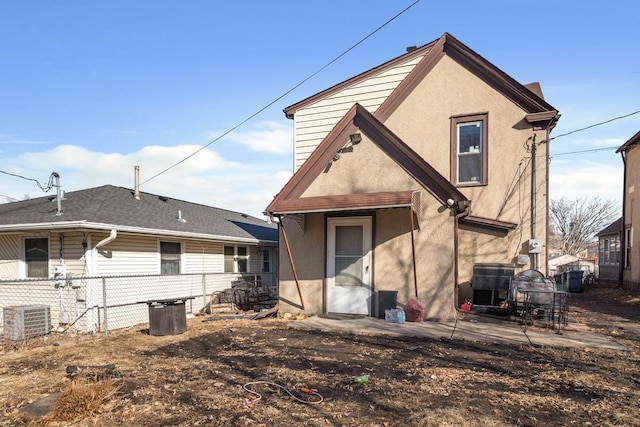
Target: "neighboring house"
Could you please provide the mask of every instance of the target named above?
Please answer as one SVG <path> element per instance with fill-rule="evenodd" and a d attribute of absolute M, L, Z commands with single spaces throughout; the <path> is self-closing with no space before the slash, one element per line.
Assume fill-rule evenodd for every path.
<path fill-rule="evenodd" d="M 198 295 L 202 297 L 220 287 L 225 288 L 242 275 L 260 275 L 262 280 L 275 282 L 277 251 L 277 229 L 275 225 L 244 214 L 109 185 L 66 193 L 59 201 L 56 196 L 42 197 L 0 205 L 0 306 L 32 304 L 36 302 L 48 302 L 33 293 L 26 295 L 17 291 L 54 278 L 56 287 L 71 283 L 73 288 L 82 288 L 83 296 L 74 297 L 73 304 L 81 300 L 83 307 L 102 306 L 103 291 L 112 304 L 122 304 L 155 298 Z M 90 280 L 70 282 L 76 277 L 110 277 L 148 274 L 152 279 L 119 280 L 124 290 L 107 294 L 99 280 L 90 287 Z M 39 291 L 43 293 L 54 287 L 46 285 Z M 205 273 L 215 273 L 215 277 L 200 277 Z M 111 279 L 114 288 L 116 279 Z"/>
<path fill-rule="evenodd" d="M 569 271 L 582 270 L 584 274 L 595 273 L 596 269 L 596 266 L 594 262 L 571 255 L 565 254 L 549 259 L 548 264 L 548 276 L 551 277 Z"/>
<path fill-rule="evenodd" d="M 543 99 L 539 84 L 522 85 L 447 33 L 438 39 L 284 109 L 286 116 L 295 120 L 295 173 L 264 212 L 278 221 L 281 232 L 279 275 L 279 302 L 281 311 L 317 313 L 352 313 L 381 316 L 374 303 L 377 297 L 396 294 L 400 305 L 416 295 L 425 308 L 425 319 L 450 320 L 462 301 L 457 301 L 468 289 L 475 263 L 504 263 L 517 266 L 516 271 L 529 268 L 546 269 L 546 253 L 548 174 L 548 136 L 559 117 L 558 111 Z"/>
<path fill-rule="evenodd" d="M 624 165 L 623 204 L 623 219 L 624 229 L 621 238 L 621 247 L 623 248 L 622 265 L 622 273 L 621 282 L 623 287 L 629 289 L 640 290 L 640 233 L 634 231 L 634 223 L 636 228 L 640 222 L 640 197 L 637 196 L 640 189 L 640 131 L 618 148 L 617 152 L 621 153 Z"/>
<path fill-rule="evenodd" d="M 620 283 L 621 263 L 621 237 L 623 218 L 620 218 L 602 230 L 597 234 L 599 251 L 599 266 L 598 283 L 601 285 L 616 285 Z"/>

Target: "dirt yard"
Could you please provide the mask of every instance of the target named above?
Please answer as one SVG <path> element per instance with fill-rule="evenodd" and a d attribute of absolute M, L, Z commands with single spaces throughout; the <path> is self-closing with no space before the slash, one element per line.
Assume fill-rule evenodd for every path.
<path fill-rule="evenodd" d="M 0 425 L 198 426 L 401 426 L 640 426 L 640 295 L 617 290 L 595 288 L 571 296 L 570 320 L 586 324 L 628 347 L 630 351 L 547 348 L 450 340 L 401 339 L 301 331 L 287 327 L 290 322 L 280 319 L 203 321 L 202 317 L 190 319 L 187 332 L 177 336 L 149 337 L 146 325 L 101 336 L 55 337 L 44 342 L 4 343 L 0 355 Z M 81 372 L 74 381 L 67 378 L 67 366 L 115 365 L 114 369 L 100 368 Z M 46 401 L 53 402 L 53 408 L 47 415 L 35 417 L 24 410 Z M 281 388 L 264 383 L 246 386 L 262 395 L 261 399 L 245 390 L 242 385 L 262 380 L 279 383 L 301 399 L 295 400 Z M 360 384 L 352 382 L 354 377 L 367 374 L 370 379 Z M 299 393 L 301 387 L 316 389 L 318 395 Z"/>

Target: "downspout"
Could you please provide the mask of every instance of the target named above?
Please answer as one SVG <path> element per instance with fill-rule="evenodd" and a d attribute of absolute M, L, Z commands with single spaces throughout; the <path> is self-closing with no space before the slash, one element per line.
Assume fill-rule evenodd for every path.
<path fill-rule="evenodd" d="M 117 235 L 117 231 L 116 229 L 112 229 L 109 236 L 97 243 L 94 248 L 96 250 L 101 247 L 111 242 L 116 239 Z"/>
<path fill-rule="evenodd" d="M 468 211 L 469 205 L 464 206 L 461 202 L 457 202 L 459 203 L 454 204 L 454 212 L 462 207 L 463 209 L 459 212 L 454 215 L 454 306 L 455 310 L 459 310 L 460 305 L 458 299 L 459 293 L 458 289 L 459 281 L 459 219 L 467 215 L 468 215 Z"/>
<path fill-rule="evenodd" d="M 626 189 L 627 181 L 627 172 L 626 151 L 621 151 L 621 155 L 623 163 L 623 188 L 622 211 L 622 217 L 620 235 L 621 233 L 620 239 L 621 245 L 620 243 L 621 248 L 624 248 L 624 256 L 620 261 L 619 265 L 618 280 L 618 286 L 622 286 L 624 278 L 624 270 L 626 263 L 627 255 L 626 232 L 625 234 L 626 220 L 626 210 L 627 188 Z"/>

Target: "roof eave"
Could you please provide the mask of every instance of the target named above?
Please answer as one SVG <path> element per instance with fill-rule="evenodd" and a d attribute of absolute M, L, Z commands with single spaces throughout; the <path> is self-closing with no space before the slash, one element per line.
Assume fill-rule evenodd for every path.
<path fill-rule="evenodd" d="M 68 221 L 64 222 L 39 223 L 21 224 L 15 224 L 0 226 L 0 233 L 5 232 L 13 233 L 24 232 L 48 230 L 56 231 L 63 230 L 108 231 L 114 229 L 124 233 L 165 236 L 217 241 L 229 241 L 258 244 L 265 244 L 267 243 L 276 244 L 278 241 L 261 239 L 220 235 L 192 232 L 186 232 L 177 230 L 155 229 L 99 223 L 95 223 L 83 221 Z"/>

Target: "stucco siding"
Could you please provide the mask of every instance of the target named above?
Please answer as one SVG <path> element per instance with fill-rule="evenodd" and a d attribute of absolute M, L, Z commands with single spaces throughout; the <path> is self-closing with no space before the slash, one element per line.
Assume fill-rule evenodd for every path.
<path fill-rule="evenodd" d="M 626 152 L 626 186 L 625 190 L 626 202 L 624 216 L 625 228 L 631 227 L 632 239 L 630 257 L 630 267 L 623 270 L 623 286 L 628 289 L 640 289 L 640 148 L 636 146 Z"/>
<path fill-rule="evenodd" d="M 486 146 L 488 157 L 488 184 L 458 188 L 471 202 L 471 211 L 473 215 L 515 223 L 520 227 L 512 233 L 522 238 L 510 242 L 506 252 L 509 256 L 500 262 L 514 262 L 514 255 L 519 253 L 522 244 L 531 237 L 531 165 L 530 138 L 534 136 L 537 144 L 547 139 L 544 131 L 534 131 L 525 122 L 525 112 L 485 82 L 450 58 L 445 56 L 388 119 L 385 124 L 415 150 L 445 177 L 451 178 L 451 117 L 484 113 L 488 115 L 488 140 Z M 536 190 L 536 237 L 546 241 L 547 219 L 547 144 L 538 144 Z M 541 269 L 546 270 L 546 260 L 543 253 L 540 260 Z"/>
<path fill-rule="evenodd" d="M 379 74 L 334 94 L 296 112 L 294 128 L 295 138 L 294 156 L 295 160 L 295 170 L 297 170 L 335 125 L 357 101 L 371 112 L 375 112 L 379 107 L 422 58 L 420 56 L 389 69 Z"/>
<path fill-rule="evenodd" d="M 285 245 L 280 245 L 278 270 L 279 284 L 279 295 L 280 311 L 285 312 L 316 314 L 323 312 L 323 287 L 326 261 L 325 250 L 325 220 L 323 214 L 306 214 L 305 219 L 304 231 L 300 229 L 297 224 L 285 217 L 282 221 L 281 227 L 285 227 L 290 247 L 294 266 L 298 275 L 300 291 L 302 295 L 302 302 L 300 298 Z"/>

